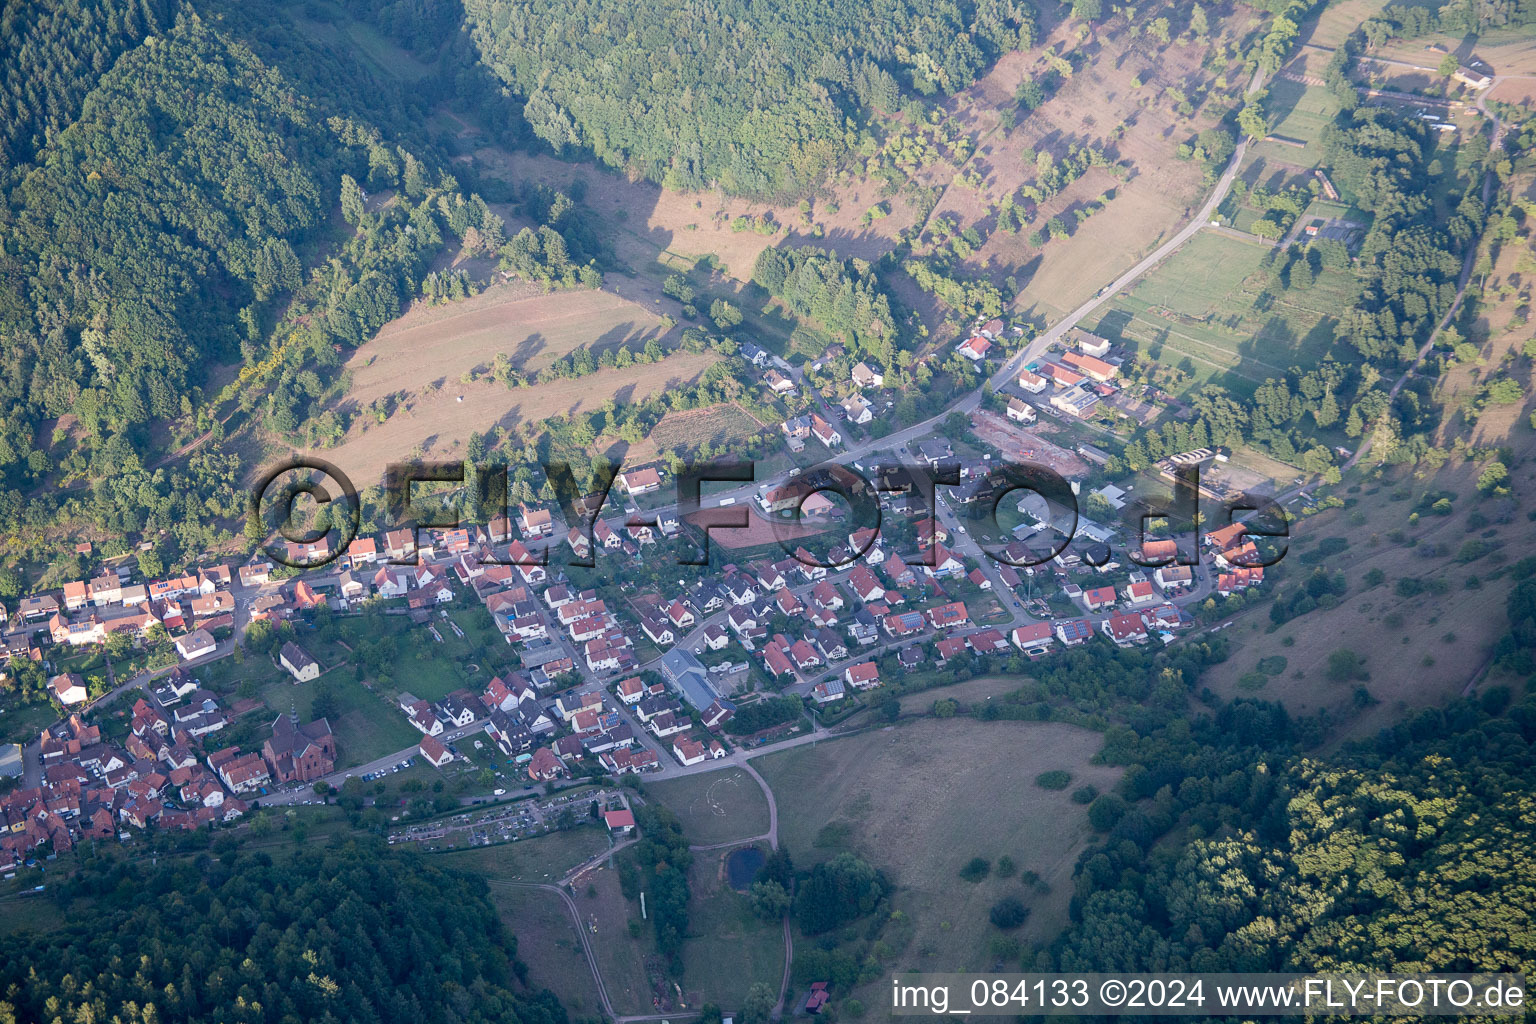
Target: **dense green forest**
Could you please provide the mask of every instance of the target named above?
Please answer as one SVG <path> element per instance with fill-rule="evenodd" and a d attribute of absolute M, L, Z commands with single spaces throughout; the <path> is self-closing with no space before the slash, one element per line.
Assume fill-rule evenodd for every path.
<path fill-rule="evenodd" d="M 523 984 L 524 968 L 479 879 L 439 869 L 376 844 L 353 843 L 338 849 L 175 858 L 153 866 L 143 861 L 92 861 L 55 898 L 89 900 L 63 930 L 38 934 L 22 932 L 0 941 L 0 1021 L 54 1020 L 140 1022 L 150 1024 L 210 1020 L 257 1024 L 296 1020 L 412 1024 L 425 1021 L 566 1024 L 566 1012 L 548 991 L 529 994 Z"/>
<path fill-rule="evenodd" d="M 876 359 L 884 367 L 895 367 L 897 352 L 903 347 L 889 297 L 875 271 L 867 261 L 839 258 L 836 254 L 813 246 L 783 249 L 765 248 L 756 260 L 752 280 L 774 296 L 782 299 L 795 313 L 812 319 L 830 334 L 848 343 L 849 349 Z"/>
<path fill-rule="evenodd" d="M 57 11 L 10 4 L 0 34 L 8 59 L 0 70 L 0 144 L 7 155 L 0 231 L 0 526 L 11 532 L 76 518 L 114 535 L 169 530 L 171 563 L 218 542 L 215 525 L 240 513 L 240 460 L 223 444 L 226 434 L 250 424 L 290 436 L 302 427 L 321 446 L 338 438 L 358 410 L 337 410 L 344 350 L 366 339 L 420 293 L 433 298 L 442 283 L 427 268 L 446 245 L 498 258 L 507 271 L 554 288 L 591 282 L 603 244 L 573 199 L 545 186 L 497 183 L 497 196 L 538 228 L 510 237 L 484 199 L 460 185 L 420 128 L 428 112 L 423 92 L 369 68 L 348 47 L 320 45 L 286 4 L 100 1 Z M 190 457 L 162 469 L 163 453 L 184 445 Z M 219 365 L 241 373 L 219 391 Z"/>
<path fill-rule="evenodd" d="M 523 114 L 535 134 L 559 150 L 584 149 L 611 166 L 630 169 L 669 187 L 719 187 L 733 194 L 767 197 L 804 193 L 856 142 L 868 111 L 898 111 L 905 95 L 948 93 L 966 87 L 1002 52 L 1032 44 L 1035 32 L 1034 8 L 1022 0 L 876 0 L 858 5 L 815 0 L 784 4 L 727 2 L 699 4 L 678 0 L 641 4 L 609 0 L 466 0 L 466 15 L 486 63 L 524 102 Z"/>
<path fill-rule="evenodd" d="M 95 81 L 123 52 L 168 26 L 172 4 L 166 0 L 85 0 L 67 5 L 47 6 L 24 0 L 7 0 L 0 12 L 0 167 L 12 172 L 30 162 L 34 155 L 74 120 L 85 97 Z"/>

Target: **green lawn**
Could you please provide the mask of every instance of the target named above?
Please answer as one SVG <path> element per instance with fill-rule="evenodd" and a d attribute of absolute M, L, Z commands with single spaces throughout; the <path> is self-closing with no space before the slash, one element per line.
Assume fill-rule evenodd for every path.
<path fill-rule="evenodd" d="M 1271 126 L 1271 135 L 1306 142 L 1306 147 L 1300 148 L 1273 141 L 1259 141 L 1251 149 L 1254 158 L 1261 158 L 1310 169 L 1323 164 L 1323 154 L 1320 139 L 1322 129 L 1336 117 L 1339 109 L 1337 101 L 1326 87 L 1311 86 L 1277 77 L 1271 80 L 1266 108 L 1272 118 L 1278 117 Z"/>
<path fill-rule="evenodd" d="M 760 981 L 776 991 L 783 975 L 784 950 L 782 926 L 779 921 L 765 922 L 753 913 L 746 897 L 730 888 L 724 876 L 722 861 L 729 851 L 696 852 L 690 875 L 689 933 L 683 948 L 685 983 L 692 1006 L 710 1002 L 729 1007 L 742 1005 L 750 986 Z"/>
<path fill-rule="evenodd" d="M 591 971 L 569 912 L 563 902 L 553 892 L 517 887 L 502 883 L 489 885 L 489 894 L 505 925 L 517 938 L 518 957 L 528 965 L 530 986 L 548 988 L 559 996 L 563 1005 L 577 1018 L 591 1018 L 601 1015 L 601 1006 Z"/>
<path fill-rule="evenodd" d="M 444 638 L 441 644 L 430 635 L 426 625 L 415 625 L 406 616 L 384 616 L 381 621 L 352 617 L 333 619 L 336 643 L 317 642 L 312 652 L 325 666 L 349 659 L 348 649 L 361 639 L 372 639 L 380 631 L 397 639 L 401 655 L 392 667 L 390 683 L 379 692 L 389 694 L 405 690 L 424 700 L 435 701 L 458 689 L 482 690 L 493 674 L 487 664 L 492 654 L 501 655 L 504 642 L 482 606 L 450 608 L 447 620 L 434 612 L 429 624 Z M 456 622 L 464 634 L 463 638 L 454 633 L 448 622 Z"/>
<path fill-rule="evenodd" d="M 352 767 L 408 747 L 419 741 L 420 734 L 393 703 L 374 693 L 357 681 L 349 670 L 344 669 L 323 674 L 318 680 L 297 684 L 286 675 L 266 685 L 259 694 L 268 707 L 268 717 L 296 710 L 303 721 L 309 718 L 316 693 L 322 688 L 329 689 L 335 696 L 342 712 L 330 722 L 336 738 L 338 768 Z"/>
<path fill-rule="evenodd" d="M 1177 367 L 1190 376 L 1183 386 L 1188 391 L 1212 380 L 1245 397 L 1267 378 L 1282 376 L 1289 365 L 1316 365 L 1331 350 L 1336 314 L 1348 306 L 1352 283 L 1346 273 L 1325 270 L 1309 289 L 1286 291 L 1262 263 L 1270 247 L 1208 232 L 1197 236 L 1127 294 L 1115 298 L 1092 331 L 1130 345 L 1155 363 Z"/>
<path fill-rule="evenodd" d="M 597 855 L 611 845 L 605 829 L 600 824 L 584 824 L 575 828 L 505 844 L 428 855 L 445 865 L 475 872 L 486 877 L 517 881 L 554 883 L 570 869 Z"/>
<path fill-rule="evenodd" d="M 58 719 L 58 713 L 51 702 L 43 699 L 26 701 L 8 697 L 0 706 L 0 742 L 24 744 L 36 740 L 42 729 Z"/>
<path fill-rule="evenodd" d="M 749 839 L 766 833 L 769 826 L 768 806 L 760 786 L 743 769 L 729 768 L 651 783 L 646 786 L 647 796 L 662 803 L 678 816 L 691 844 L 704 845 Z"/>
<path fill-rule="evenodd" d="M 1067 921 L 1076 859 L 1093 834 L 1082 806 L 1071 803 L 1069 792 L 1044 790 L 1032 782 L 1044 770 L 1066 769 L 1076 782 L 1110 790 L 1121 770 L 1092 762 L 1103 741 L 1099 734 L 1059 723 L 983 722 L 928 719 L 765 755 L 753 761 L 773 788 L 780 814 L 780 840 L 802 870 L 846 851 L 864 858 L 885 872 L 895 889 L 888 909 L 894 912 L 878 936 L 890 949 L 881 972 L 986 970 L 995 963 L 988 944 L 999 933 L 987 923 L 988 908 L 1002 896 L 1018 895 L 1032 911 L 1026 927 L 1015 933 L 1024 943 L 1047 943 Z M 983 857 L 996 865 L 1005 854 L 1015 862 L 1017 872 L 1005 878 L 993 874 L 977 885 L 962 880 L 958 873 L 971 857 Z M 1036 872 L 1046 888 L 1025 881 L 1026 871 Z"/>

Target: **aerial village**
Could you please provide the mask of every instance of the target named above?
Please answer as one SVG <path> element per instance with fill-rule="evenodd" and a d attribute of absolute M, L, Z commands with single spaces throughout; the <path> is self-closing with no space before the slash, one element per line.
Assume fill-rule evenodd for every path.
<path fill-rule="evenodd" d="M 288 545 L 286 563 L 325 565 L 299 573 L 257 555 L 240 565 L 208 565 L 162 579 L 138 580 L 129 561 L 4 609 L 3 656 L 49 668 L 48 692 L 61 717 L 28 746 L 5 749 L 0 772 L 19 781 L 0 801 L 0 868 L 22 863 L 47 844 L 58 852 L 85 838 L 127 837 L 129 828 L 192 829 L 237 819 L 258 801 L 288 800 L 342 780 L 332 722 L 210 691 L 198 679 L 203 667 L 231 654 L 254 623 L 292 624 L 271 660 L 298 685 L 326 670 L 306 648 L 303 627 L 317 613 L 352 617 L 371 607 L 408 620 L 428 644 L 463 631 L 447 610 L 479 605 L 513 655 L 514 669 L 425 700 L 405 685 L 382 699 L 420 735 L 414 744 L 356 770 L 366 778 L 421 760 L 439 769 L 461 758 L 460 744 L 492 745 L 521 785 L 556 784 L 562 777 L 676 772 L 842 718 L 866 704 L 895 673 L 906 679 L 1039 657 L 1098 640 L 1120 646 L 1169 643 L 1195 622 L 1191 607 L 1262 584 L 1259 550 L 1240 522 L 1204 533 L 1199 564 L 1179 564 L 1173 537 L 1139 540 L 1138 559 L 1127 559 L 1127 531 L 1084 514 L 1070 527 L 1035 494 L 1010 505 L 1005 561 L 986 555 L 967 526 L 994 459 L 1041 459 L 1079 486 L 1104 459 L 1090 443 L 1065 447 L 1024 431 L 1042 416 L 1071 421 L 1103 401 L 1137 415 L 1142 402 L 1121 392 L 1110 342 L 1076 330 L 1066 350 L 1023 367 L 994 397 L 998 410 L 977 409 L 966 442 L 938 432 L 900 444 L 900 453 L 929 465 L 954 467 L 961 482 L 929 508 L 908 491 L 882 492 L 882 530 L 845 523 L 844 507 L 803 479 L 746 485 L 710 502 L 763 522 L 793 518 L 825 554 L 773 543 L 717 544 L 706 571 L 667 587 L 625 571 L 654 560 L 671 567 L 673 550 L 698 538 L 669 499 L 661 465 L 626 466 L 589 530 L 564 521 L 555 502 L 525 502 L 486 523 L 451 529 L 402 529 L 354 538 L 339 553 L 320 541 Z M 849 374 L 849 395 L 830 408 L 818 392 L 811 413 L 786 419 L 780 430 L 791 454 L 814 442 L 832 459 L 846 444 L 834 422 L 861 424 L 882 401 L 882 369 L 860 361 Z M 155 629 L 172 640 L 177 662 L 95 693 L 67 665 L 72 652 L 102 648 L 120 633 L 138 645 Z M 259 748 L 219 742 L 232 716 L 266 715 Z M 962 357 L 983 361 L 1005 331 L 993 320 L 956 346 Z M 125 733 L 109 739 L 93 711 L 135 693 Z M 1088 492 L 1089 512 L 1118 512 L 1132 497 L 1108 483 Z M 1188 463 L 1220 468 L 1222 452 L 1203 448 L 1162 461 L 1163 479 Z M 765 372 L 767 388 L 796 389 L 786 367 Z"/>

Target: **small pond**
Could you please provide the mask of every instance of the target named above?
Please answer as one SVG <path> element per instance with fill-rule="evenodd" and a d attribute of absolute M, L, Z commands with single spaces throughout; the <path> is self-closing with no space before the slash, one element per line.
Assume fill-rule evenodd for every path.
<path fill-rule="evenodd" d="M 759 848 L 755 846 L 740 849 L 732 853 L 727 860 L 726 868 L 729 883 L 733 889 L 744 892 L 750 887 L 757 873 L 765 861 L 765 853 Z"/>

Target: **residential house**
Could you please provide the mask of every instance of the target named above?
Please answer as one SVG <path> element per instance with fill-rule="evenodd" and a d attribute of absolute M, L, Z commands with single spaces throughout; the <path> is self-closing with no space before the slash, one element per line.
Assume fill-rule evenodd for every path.
<path fill-rule="evenodd" d="M 220 614 L 231 613 L 235 610 L 235 604 L 232 595 L 227 592 L 221 591 L 192 598 L 189 603 L 189 609 L 194 618 L 200 619 Z"/>
<path fill-rule="evenodd" d="M 20 603 L 18 613 L 23 620 L 32 620 L 52 617 L 59 613 L 60 605 L 57 599 L 50 595 L 34 595 L 22 599 Z"/>
<path fill-rule="evenodd" d="M 417 541 L 414 530 L 410 529 L 399 529 L 385 533 L 385 554 L 390 562 L 401 564 L 412 563 L 417 560 Z"/>
<path fill-rule="evenodd" d="M 796 387 L 793 381 L 775 369 L 769 369 L 763 378 L 773 393 L 779 395 L 787 395 L 796 391 Z"/>
<path fill-rule="evenodd" d="M 1132 613 L 1121 613 L 1107 617 L 1101 624 L 1101 631 L 1119 646 L 1126 646 L 1145 641 L 1148 635 L 1145 623 L 1140 615 Z"/>
<path fill-rule="evenodd" d="M 1092 628 L 1087 619 L 1064 619 L 1057 620 L 1055 626 L 1057 638 L 1066 646 L 1076 646 L 1085 642 L 1092 634 Z"/>
<path fill-rule="evenodd" d="M 843 439 L 841 434 L 830 424 L 817 413 L 811 413 L 811 432 L 823 445 L 829 449 L 842 443 Z"/>
<path fill-rule="evenodd" d="M 782 678 L 793 674 L 793 667 L 789 655 L 784 647 L 775 644 L 771 644 L 765 647 L 763 654 L 766 671 L 775 678 Z"/>
<path fill-rule="evenodd" d="M 852 368 L 851 375 L 851 380 L 854 385 L 862 389 L 873 387 L 884 387 L 884 372 L 865 361 L 861 361 Z"/>
<path fill-rule="evenodd" d="M 202 629 L 196 629 L 177 638 L 174 643 L 176 650 L 183 660 L 190 661 L 210 655 L 215 651 L 217 646 L 216 642 L 208 632 Z"/>
<path fill-rule="evenodd" d="M 529 538 L 545 536 L 553 534 L 553 522 L 551 512 L 545 508 L 535 506 L 531 507 L 526 503 L 520 503 L 517 515 L 517 524 L 523 536 Z"/>
<path fill-rule="evenodd" d="M 1192 586 L 1194 581 L 1192 568 L 1188 566 L 1167 565 L 1157 568 L 1153 573 L 1153 579 L 1157 586 L 1165 593 L 1179 590 Z"/>
<path fill-rule="evenodd" d="M 642 617 L 641 625 L 644 633 L 655 645 L 670 644 L 675 643 L 675 635 L 670 624 L 663 620 L 648 615 Z"/>
<path fill-rule="evenodd" d="M 619 482 L 626 493 L 632 496 L 636 496 L 660 490 L 661 482 L 659 471 L 653 466 L 645 466 L 634 469 L 627 470 L 619 474 Z"/>
<path fill-rule="evenodd" d="M 52 677 L 49 681 L 49 687 L 52 694 L 59 703 L 65 706 L 83 703 L 89 698 L 83 678 L 77 673 L 65 673 Z"/>
<path fill-rule="evenodd" d="M 430 705 L 426 701 L 417 700 L 407 708 L 407 713 L 412 725 L 425 735 L 440 735 L 444 730 L 444 726 L 433 711 Z"/>
<path fill-rule="evenodd" d="M 299 682 L 305 682 L 317 678 L 320 673 L 320 664 L 301 647 L 291 641 L 284 644 L 280 652 L 279 664 Z"/>
<path fill-rule="evenodd" d="M 67 610 L 76 611 L 86 606 L 89 602 L 89 591 L 86 581 L 73 581 L 65 584 L 63 590 L 64 606 Z"/>
<path fill-rule="evenodd" d="M 1161 600 L 1154 587 L 1150 581 L 1143 580 L 1131 583 L 1122 590 L 1129 607 L 1140 607 L 1157 602 Z"/>
<path fill-rule="evenodd" d="M 835 630 L 825 627 L 819 627 L 814 636 L 815 646 L 828 661 L 840 660 L 849 656 L 849 649 Z"/>
<path fill-rule="evenodd" d="M 716 698 L 701 714 L 701 719 L 704 726 L 711 731 L 715 731 L 733 716 L 736 710 L 736 705 L 732 702 L 723 698 Z"/>
<path fill-rule="evenodd" d="M 862 690 L 872 689 L 880 685 L 879 673 L 877 664 L 871 661 L 848 666 L 843 672 L 843 682 L 855 689 Z"/>
<path fill-rule="evenodd" d="M 965 626 L 970 622 L 967 609 L 963 602 L 951 602 L 929 609 L 926 614 L 929 624 L 935 629 L 945 629 Z"/>
<path fill-rule="evenodd" d="M 548 747 L 539 747 L 533 754 L 528 764 L 527 772 L 530 779 L 537 781 L 549 781 L 567 774 L 565 767 Z"/>
<path fill-rule="evenodd" d="M 802 639 L 796 641 L 791 645 L 789 653 L 796 667 L 803 672 L 824 664 L 824 659 L 812 644 Z"/>
<path fill-rule="evenodd" d="M 1098 611 L 1107 607 L 1113 607 L 1117 599 L 1117 594 L 1113 586 L 1106 586 L 1084 589 L 1082 596 L 1084 606 L 1090 611 Z"/>
<path fill-rule="evenodd" d="M 1036 421 L 1037 414 L 1033 406 L 1016 397 L 1011 397 L 1006 408 L 1006 415 L 1009 420 L 1028 424 Z"/>
<path fill-rule="evenodd" d="M 347 550 L 347 557 L 352 565 L 362 565 L 374 563 L 378 557 L 378 547 L 376 539 L 371 537 L 364 538 L 360 537 L 350 543 Z"/>
<path fill-rule="evenodd" d="M 688 737 L 681 737 L 674 741 L 672 749 L 674 754 L 680 763 L 685 767 L 700 763 L 707 757 L 707 749 L 704 745 Z"/>
<path fill-rule="evenodd" d="M 529 749 L 535 741 L 534 732 L 520 719 L 500 710 L 493 710 L 482 728 L 487 735 L 507 757 L 515 757 Z"/>
<path fill-rule="evenodd" d="M 1030 656 L 1037 656 L 1046 652 L 1054 640 L 1054 635 L 1051 622 L 1040 622 L 1017 627 L 1011 632 L 1011 640 L 1019 650 Z"/>
<path fill-rule="evenodd" d="M 964 563 L 941 543 L 935 543 L 933 551 L 932 564 L 923 566 L 923 570 L 929 577 L 945 577 L 961 575 L 964 571 Z"/>
<path fill-rule="evenodd" d="M 992 342 L 981 335 L 975 335 L 956 346 L 956 351 L 962 356 L 974 362 L 978 362 L 985 359 L 992 346 Z"/>
<path fill-rule="evenodd" d="M 421 755 L 426 761 L 435 767 L 441 767 L 453 760 L 453 755 L 435 736 L 424 736 L 420 740 L 418 748 Z"/>
<path fill-rule="evenodd" d="M 1111 342 L 1107 339 L 1090 333 L 1079 328 L 1073 328 L 1067 335 L 1069 343 L 1075 344 L 1079 352 L 1091 357 L 1102 358 L 1108 353 L 1111 347 Z"/>
<path fill-rule="evenodd" d="M 1021 369 L 1018 376 L 1018 384 L 1020 388 L 1030 393 L 1037 394 L 1044 392 L 1048 385 L 1047 380 L 1042 376 L 1028 369 Z"/>
<path fill-rule="evenodd" d="M 830 581 L 824 580 L 816 584 L 810 593 L 811 604 L 819 608 L 834 611 L 843 607 L 844 602 L 836 587 Z"/>
<path fill-rule="evenodd" d="M 866 603 L 883 599 L 886 592 L 874 574 L 867 566 L 857 565 L 850 572 L 846 582 L 857 599 Z"/>
<path fill-rule="evenodd" d="M 818 704 L 826 704 L 843 699 L 846 695 L 845 687 L 843 681 L 839 679 L 833 679 L 817 684 L 812 691 L 812 698 Z"/>
<path fill-rule="evenodd" d="M 805 440 L 811 433 L 811 421 L 809 416 L 802 415 L 786 419 L 781 425 L 781 430 L 784 434 L 792 450 L 799 451 L 803 449 Z"/>
<path fill-rule="evenodd" d="M 936 662 L 941 667 L 963 654 L 969 649 L 966 639 L 962 637 L 945 637 L 935 642 Z"/>
<path fill-rule="evenodd" d="M 843 400 L 840 404 L 850 422 L 856 425 L 862 425 L 871 421 L 874 415 L 871 405 L 859 395 L 851 395 Z"/>

